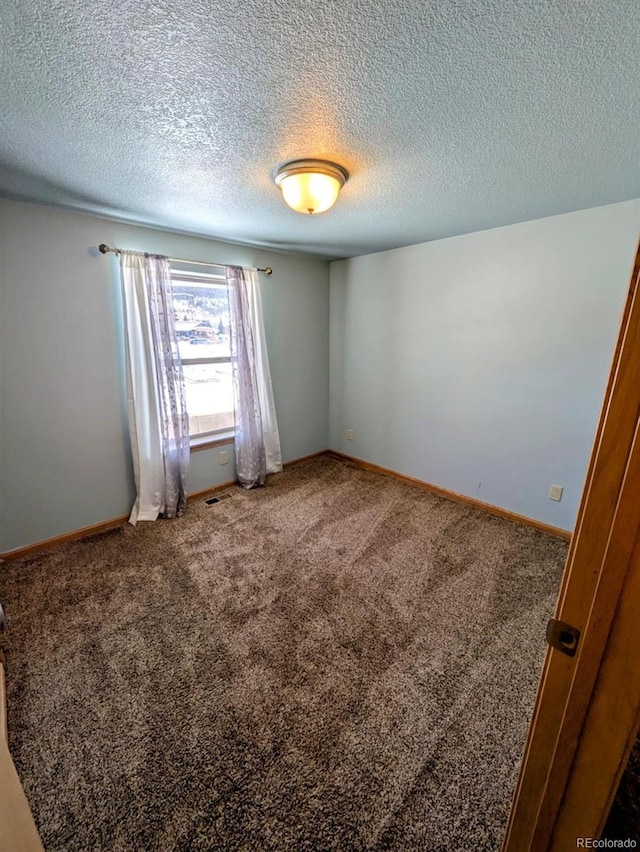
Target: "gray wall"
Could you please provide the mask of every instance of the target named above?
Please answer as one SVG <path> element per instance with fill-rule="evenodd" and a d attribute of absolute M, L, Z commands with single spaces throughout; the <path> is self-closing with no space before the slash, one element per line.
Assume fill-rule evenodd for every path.
<path fill-rule="evenodd" d="M 36 205 L 0 200 L 0 551 L 5 551 L 128 513 L 134 494 L 124 402 L 123 341 L 117 259 L 96 254 L 98 242 L 190 258 L 275 267 L 273 278 L 262 277 L 265 322 L 285 461 L 330 447 L 562 528 L 572 529 L 594 432 L 640 225 L 640 200 L 338 262 L 331 266 L 331 348 L 330 357 L 328 266 L 323 261 L 160 231 Z M 193 453 L 190 486 L 194 492 L 234 478 L 233 465 L 219 466 L 217 448 Z M 559 505 L 546 498 L 551 482 L 566 487 Z M 344 440 L 347 428 L 355 430 L 354 441 Z M 327 414 L 330 409 L 331 429 L 327 439 Z M 328 399 L 328 363 L 332 390 Z"/>
<path fill-rule="evenodd" d="M 331 266 L 330 448 L 567 530 L 573 528 L 637 242 L 640 223 L 640 199 L 614 205 L 336 262 Z M 549 502 L 547 495 L 551 483 L 565 486 L 561 503 Z M 354 440 L 346 441 L 346 429 L 354 429 Z"/>
<path fill-rule="evenodd" d="M 329 268 L 324 261 L 149 229 L 43 206 L 0 200 L 0 379 L 0 451 L 4 512 L 0 529 L 0 553 L 128 513 L 134 496 L 124 398 L 123 344 L 118 259 L 96 254 L 99 242 L 180 257 L 275 268 L 272 277 L 261 276 L 266 332 L 284 461 L 325 449 L 328 443 L 328 374 Z M 190 487 L 193 492 L 234 478 L 233 465 L 219 466 L 217 449 L 192 453 Z"/>

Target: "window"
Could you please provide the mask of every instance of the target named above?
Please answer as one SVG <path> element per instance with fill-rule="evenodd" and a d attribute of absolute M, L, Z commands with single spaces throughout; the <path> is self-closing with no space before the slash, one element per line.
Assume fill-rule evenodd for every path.
<path fill-rule="evenodd" d="M 183 368 L 190 437 L 214 436 L 220 433 L 232 431 L 234 427 L 234 410 L 231 365 L 228 290 L 224 273 L 210 274 L 179 270 L 172 267 L 171 273 L 179 353 Z"/>

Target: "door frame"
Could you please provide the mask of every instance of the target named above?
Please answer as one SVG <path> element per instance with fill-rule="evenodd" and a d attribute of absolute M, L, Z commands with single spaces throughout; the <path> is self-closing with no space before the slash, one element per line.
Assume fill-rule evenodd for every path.
<path fill-rule="evenodd" d="M 572 657 L 548 647 L 502 852 L 537 852 L 575 848 L 576 837 L 596 836 L 603 826 L 638 729 L 640 701 L 640 680 L 624 668 L 625 646 L 638 632 L 628 615 L 638 603 L 637 561 L 640 550 L 640 433 L 640 244 L 637 250 L 620 329 L 575 528 L 567 558 L 555 617 L 581 630 L 576 656 Z M 616 736 L 610 736 L 612 713 L 616 722 Z M 603 710 L 606 727 L 602 730 Z"/>

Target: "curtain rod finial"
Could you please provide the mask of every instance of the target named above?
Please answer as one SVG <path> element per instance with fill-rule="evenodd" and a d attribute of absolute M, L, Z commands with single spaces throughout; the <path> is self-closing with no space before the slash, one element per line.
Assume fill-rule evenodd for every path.
<path fill-rule="evenodd" d="M 109 252 L 109 248 L 107 244 L 103 243 L 99 244 L 98 249 L 102 254 L 105 254 Z"/>

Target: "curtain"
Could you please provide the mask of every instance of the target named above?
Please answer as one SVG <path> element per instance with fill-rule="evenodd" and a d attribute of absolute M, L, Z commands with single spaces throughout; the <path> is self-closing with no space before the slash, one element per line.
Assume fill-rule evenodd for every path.
<path fill-rule="evenodd" d="M 128 412 L 137 496 L 129 520 L 134 526 L 138 520 L 156 520 L 160 515 L 171 519 L 182 514 L 186 501 L 186 484 L 189 456 L 189 431 L 182 369 L 178 349 L 169 262 L 166 257 L 123 251 L 120 263 L 124 305 Z"/>
<path fill-rule="evenodd" d="M 264 331 L 258 274 L 256 270 L 230 266 L 226 270 L 229 292 L 232 370 L 234 390 L 236 424 L 235 433 L 235 456 L 238 481 L 247 488 L 264 485 L 266 474 L 282 471 L 281 449 Z"/>

